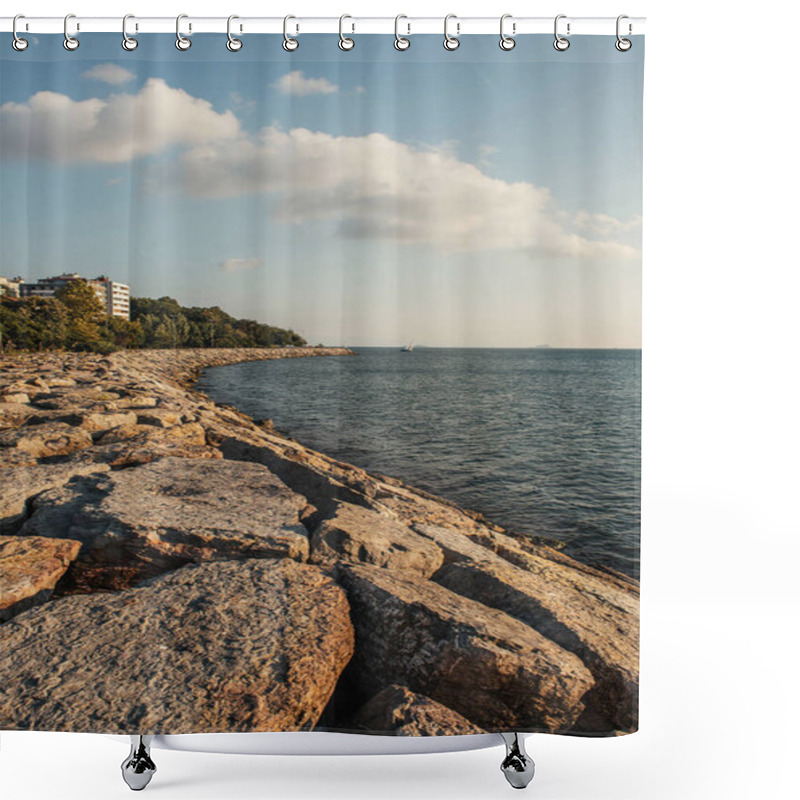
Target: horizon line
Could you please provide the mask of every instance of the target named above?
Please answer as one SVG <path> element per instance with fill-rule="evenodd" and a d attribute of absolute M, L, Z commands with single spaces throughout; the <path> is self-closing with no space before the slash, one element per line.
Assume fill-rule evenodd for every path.
<path fill-rule="evenodd" d="M 424 349 L 479 349 L 548 350 L 641 350 L 642 346 L 550 346 L 534 345 L 530 346 L 496 345 L 415 345 L 413 350 Z M 370 349 L 394 349 L 403 350 L 402 345 L 373 345 L 343 344 L 341 345 L 324 345 L 328 347 L 336 347 Z"/>

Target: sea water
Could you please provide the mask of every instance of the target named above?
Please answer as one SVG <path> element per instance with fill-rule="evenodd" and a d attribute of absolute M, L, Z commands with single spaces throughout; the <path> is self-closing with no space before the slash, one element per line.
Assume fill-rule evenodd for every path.
<path fill-rule="evenodd" d="M 607 565 L 638 578 L 640 467 L 640 420 L 641 352 L 637 350 L 501 349 L 417 348 L 406 354 L 398 348 L 354 348 L 358 356 L 291 359 L 244 363 L 207 370 L 197 386 L 216 401 L 229 403 L 255 418 L 271 418 L 278 429 L 312 448 L 371 471 L 389 475 L 484 514 L 487 519 L 520 532 L 553 538 L 567 543 L 564 551 L 586 562 Z"/>

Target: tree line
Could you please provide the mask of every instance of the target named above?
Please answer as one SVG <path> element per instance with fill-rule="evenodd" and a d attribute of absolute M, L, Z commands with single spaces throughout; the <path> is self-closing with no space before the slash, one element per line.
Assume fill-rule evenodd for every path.
<path fill-rule="evenodd" d="M 106 353 L 129 348 L 172 348 L 195 347 L 207 348 L 292 346 L 303 346 L 307 342 L 295 332 L 246 319 L 236 319 L 216 306 L 211 308 L 183 307 L 173 298 L 131 298 L 131 320 L 107 316 L 100 301 L 92 288 L 82 281 L 75 280 L 58 290 L 55 297 L 34 297 L 18 298 L 7 295 L 0 297 L 0 348 L 7 350 L 35 350 L 60 349 Z"/>

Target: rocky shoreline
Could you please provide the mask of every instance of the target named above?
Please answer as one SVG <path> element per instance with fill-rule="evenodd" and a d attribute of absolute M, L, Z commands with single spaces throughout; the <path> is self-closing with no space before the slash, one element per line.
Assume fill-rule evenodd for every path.
<path fill-rule="evenodd" d="M 638 682 L 638 584 L 630 578 L 580 563 L 535 538 L 506 531 L 471 512 L 387 476 L 375 475 L 317 452 L 190 388 L 203 369 L 247 360 L 350 355 L 342 348 L 127 351 L 106 356 L 62 352 L 4 356 L 0 365 L 0 728 L 125 733 L 171 733 L 318 729 L 429 735 L 511 730 L 610 735 L 636 730 Z"/>

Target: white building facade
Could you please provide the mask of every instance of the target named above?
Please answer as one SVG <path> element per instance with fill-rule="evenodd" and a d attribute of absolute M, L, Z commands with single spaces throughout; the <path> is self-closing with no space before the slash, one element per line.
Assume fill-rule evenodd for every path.
<path fill-rule="evenodd" d="M 7 278 L 0 275 L 0 296 L 4 295 L 14 297 L 20 297 L 20 288 L 23 282 L 22 278 Z"/>
<path fill-rule="evenodd" d="M 127 285 L 113 281 L 105 275 L 92 279 L 84 278 L 77 273 L 65 273 L 58 276 L 39 279 L 36 283 L 22 283 L 19 288 L 19 296 L 24 297 L 55 297 L 58 290 L 64 287 L 73 281 L 81 281 L 92 287 L 106 314 L 110 316 L 130 320 L 130 291 Z"/>

